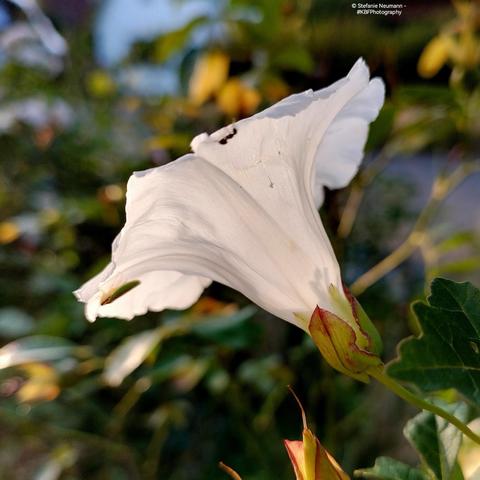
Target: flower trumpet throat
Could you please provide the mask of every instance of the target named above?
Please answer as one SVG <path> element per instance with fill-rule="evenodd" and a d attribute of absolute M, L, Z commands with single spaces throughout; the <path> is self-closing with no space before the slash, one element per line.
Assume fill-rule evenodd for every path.
<path fill-rule="evenodd" d="M 331 304 L 336 313 L 317 306 L 314 311 L 308 324 L 308 332 L 325 359 L 333 368 L 360 381 L 369 382 L 369 370 L 380 367 L 382 363 L 380 355 L 382 348 L 381 338 L 375 327 L 358 302 L 344 286 L 343 293 L 331 284 L 329 289 Z"/>

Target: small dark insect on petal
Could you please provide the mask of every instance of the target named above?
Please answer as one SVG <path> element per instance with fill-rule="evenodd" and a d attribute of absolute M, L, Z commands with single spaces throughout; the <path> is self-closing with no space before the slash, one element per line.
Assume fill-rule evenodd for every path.
<path fill-rule="evenodd" d="M 239 131 L 235 128 L 233 128 L 232 133 L 229 134 L 224 137 L 220 140 L 219 139 L 219 143 L 223 145 L 227 144 L 229 139 L 233 138 L 238 132 Z"/>
<path fill-rule="evenodd" d="M 109 304 L 116 300 L 137 286 L 141 283 L 139 280 L 135 280 L 128 282 L 121 286 L 115 290 L 109 295 L 106 298 L 101 301 L 101 305 L 104 305 Z"/>

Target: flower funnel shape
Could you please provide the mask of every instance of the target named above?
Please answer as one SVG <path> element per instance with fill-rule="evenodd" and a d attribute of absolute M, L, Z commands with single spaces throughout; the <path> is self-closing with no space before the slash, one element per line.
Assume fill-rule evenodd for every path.
<path fill-rule="evenodd" d="M 302 440 L 297 441 L 291 440 L 285 440 L 284 443 L 292 464 L 295 474 L 296 480 L 349 480 L 349 476 L 344 472 L 330 453 L 323 447 L 318 439 L 308 427 L 305 414 L 302 406 L 295 394 L 293 394 L 299 405 L 301 410 L 303 423 L 303 429 Z"/>
<path fill-rule="evenodd" d="M 345 77 L 326 88 L 292 95 L 252 117 L 236 122 L 210 135 L 202 133 L 191 142 L 192 152 L 162 167 L 134 173 L 127 185 L 126 224 L 112 245 L 112 259 L 105 269 L 75 292 L 79 300 L 86 303 L 86 315 L 89 320 L 102 316 L 130 319 L 138 315 L 167 308 L 184 309 L 193 304 L 213 279 L 237 290 L 269 312 L 315 335 L 320 327 L 317 320 L 310 320 L 313 312 L 324 311 L 343 319 L 342 303 L 331 296 L 332 287 L 345 302 L 339 265 L 318 214 L 325 186 L 332 189 L 345 187 L 358 170 L 371 121 L 376 118 L 384 100 L 384 84 L 379 78 L 370 80 L 369 69 L 361 58 Z"/>

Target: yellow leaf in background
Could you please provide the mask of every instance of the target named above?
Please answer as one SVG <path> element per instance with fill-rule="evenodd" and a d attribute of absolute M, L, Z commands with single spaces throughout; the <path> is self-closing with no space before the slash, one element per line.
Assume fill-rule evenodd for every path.
<path fill-rule="evenodd" d="M 5 221 L 0 223 L 0 244 L 7 244 L 12 242 L 18 238 L 20 234 L 20 231 L 18 227 L 15 223 L 9 221 Z"/>
<path fill-rule="evenodd" d="M 116 90 L 116 86 L 113 80 L 110 75 L 106 72 L 102 70 L 95 70 L 90 73 L 87 77 L 86 82 L 86 86 L 88 91 L 92 96 L 101 97 L 107 97 L 113 94 Z"/>
<path fill-rule="evenodd" d="M 198 315 L 202 316 L 209 315 L 223 315 L 225 316 L 234 314 L 238 310 L 238 306 L 234 303 L 227 303 L 214 299 L 215 298 L 205 296 L 201 298 L 192 306 L 191 310 L 194 315 Z"/>
<path fill-rule="evenodd" d="M 146 140 L 145 144 L 147 151 L 157 150 L 162 149 L 169 149 L 176 148 L 180 150 L 183 149 L 188 149 L 190 139 L 190 135 L 180 134 L 168 134 L 164 135 L 159 135 L 153 136 Z"/>
<path fill-rule="evenodd" d="M 220 110 L 231 117 L 237 117 L 240 111 L 241 107 L 241 102 L 242 88 L 240 80 L 236 78 L 232 78 L 224 85 L 222 89 L 219 93 L 217 97 L 217 104 Z"/>
<path fill-rule="evenodd" d="M 472 69 L 478 64 L 479 60 L 480 46 L 478 41 L 473 32 L 467 30 L 462 33 L 457 44 L 458 45 L 453 54 L 453 59 L 454 61 L 467 69 Z"/>
<path fill-rule="evenodd" d="M 256 111 L 261 100 L 261 96 L 256 89 L 245 87 L 243 91 L 242 102 L 242 112 L 240 112 L 246 116 L 253 114 Z"/>
<path fill-rule="evenodd" d="M 453 0 L 453 4 L 459 16 L 465 19 L 470 19 L 475 9 L 475 7 L 474 2 L 463 0 Z"/>
<path fill-rule="evenodd" d="M 228 80 L 219 93 L 217 97 L 217 105 L 222 112 L 231 117 L 236 118 L 242 116 L 250 115 L 255 112 L 260 102 L 261 98 L 258 91 L 245 85 L 240 79 L 235 77 Z"/>
<path fill-rule="evenodd" d="M 273 77 L 274 78 L 269 78 L 264 82 L 262 84 L 262 91 L 265 97 L 269 103 L 275 103 L 289 95 L 289 89 L 287 84 L 279 78 Z"/>
<path fill-rule="evenodd" d="M 100 190 L 100 195 L 103 200 L 114 203 L 123 200 L 125 194 L 124 189 L 120 186 L 115 184 L 111 184 L 104 187 Z"/>
<path fill-rule="evenodd" d="M 225 54 L 216 50 L 215 52 L 209 52 L 203 55 L 197 60 L 189 85 L 189 96 L 193 103 L 197 105 L 201 105 L 205 102 L 220 89 L 225 82 L 228 76 L 229 62 L 229 57 Z"/>
<path fill-rule="evenodd" d="M 29 377 L 16 393 L 18 400 L 23 403 L 30 403 L 54 400 L 60 393 L 60 389 L 58 385 L 58 376 L 54 368 L 46 364 L 37 363 L 28 364 L 22 365 L 21 370 Z"/>
<path fill-rule="evenodd" d="M 425 78 L 430 78 L 437 74 L 449 58 L 450 47 L 451 41 L 444 34 L 433 38 L 425 47 L 419 59 L 417 67 L 419 75 Z"/>

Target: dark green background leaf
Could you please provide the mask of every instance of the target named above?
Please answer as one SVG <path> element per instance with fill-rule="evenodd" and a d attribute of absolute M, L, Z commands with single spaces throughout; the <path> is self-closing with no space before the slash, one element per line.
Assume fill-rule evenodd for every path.
<path fill-rule="evenodd" d="M 417 415 L 406 424 L 404 431 L 405 436 L 418 452 L 423 461 L 438 479 L 461 479 L 463 478 L 456 459 L 462 438 L 462 433 L 455 427 L 443 419 L 429 412 L 424 411 Z M 456 416 L 464 422 L 467 420 L 468 408 L 465 404 L 456 404 L 452 405 L 442 405 L 443 408 Z"/>
<path fill-rule="evenodd" d="M 458 283 L 437 277 L 432 283 L 430 296 L 427 303 L 419 302 L 414 304 L 413 308 L 423 332 L 420 337 L 407 339 L 400 344 L 399 358 L 390 364 L 387 372 L 395 378 L 412 383 L 425 392 L 451 388 L 455 388 L 476 404 L 480 404 L 480 291 L 470 283 Z"/>
<path fill-rule="evenodd" d="M 360 469 L 355 471 L 354 474 L 357 477 L 386 480 L 428 480 L 429 476 L 417 468 L 413 468 L 403 463 L 388 457 L 378 457 L 373 468 Z"/>

